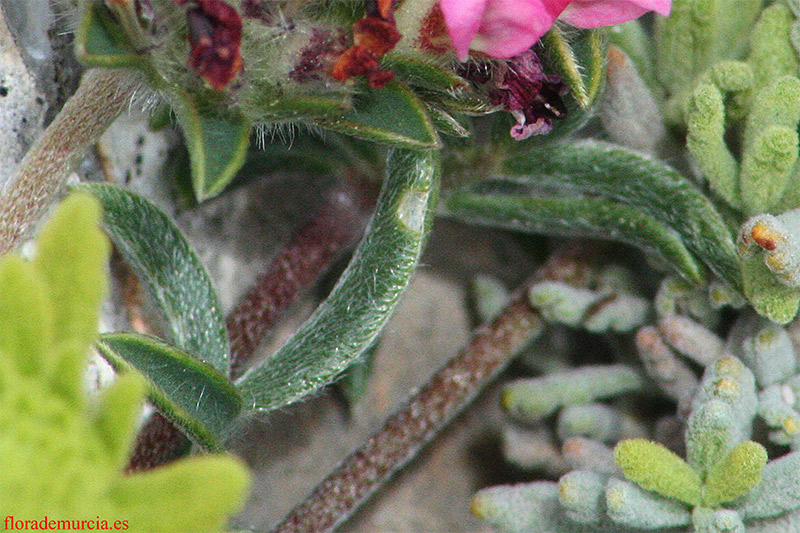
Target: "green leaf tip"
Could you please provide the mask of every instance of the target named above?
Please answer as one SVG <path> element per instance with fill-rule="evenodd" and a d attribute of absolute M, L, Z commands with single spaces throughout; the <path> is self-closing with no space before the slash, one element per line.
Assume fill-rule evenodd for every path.
<path fill-rule="evenodd" d="M 353 109 L 340 118 L 320 119 L 315 122 L 324 128 L 365 140 L 388 144 L 394 146 L 415 149 L 433 149 L 441 147 L 441 142 L 424 104 L 407 86 L 397 81 L 392 81 L 380 89 L 367 89 L 356 97 Z"/>
<path fill-rule="evenodd" d="M 143 64 L 143 58 L 136 53 L 136 47 L 109 9 L 104 3 L 93 0 L 81 0 L 81 19 L 75 37 L 75 52 L 78 59 L 86 65 L 94 67 L 135 67 Z"/>
<path fill-rule="evenodd" d="M 662 445 L 645 439 L 631 439 L 619 442 L 614 450 L 615 461 L 622 470 L 625 477 L 647 490 L 653 491 L 663 496 L 679 500 L 692 506 L 699 505 L 701 501 L 702 489 L 700 477 L 684 460 Z"/>
<path fill-rule="evenodd" d="M 582 109 L 589 109 L 595 101 L 602 87 L 605 76 L 606 51 L 607 45 L 604 31 L 596 29 L 580 32 L 576 36 L 562 31 L 558 26 L 554 26 L 542 39 L 548 45 L 544 48 L 547 59 L 553 64 L 556 71 L 564 80 L 571 95 Z"/>
<path fill-rule="evenodd" d="M 767 453 L 763 446 L 753 441 L 745 441 L 735 446 L 718 462 L 710 469 L 706 478 L 703 502 L 706 506 L 716 507 L 736 499 L 746 494 L 761 482 L 763 470 L 767 462 Z"/>
<path fill-rule="evenodd" d="M 231 111 L 226 114 L 212 113 L 200 108 L 188 95 L 182 94 L 177 97 L 173 107 L 184 135 L 189 153 L 194 191 L 198 202 L 210 199 L 220 194 L 231 182 L 244 164 L 250 140 L 251 123 L 243 114 Z"/>
<path fill-rule="evenodd" d="M 218 440 L 225 436 L 230 425 L 242 410 L 242 400 L 236 389 L 226 376 L 216 371 L 210 366 L 155 338 L 137 334 L 116 333 L 102 335 L 98 343 L 98 348 L 106 359 L 119 371 L 125 371 L 132 367 L 142 373 L 150 384 L 150 397 L 164 415 L 184 430 L 195 440 L 208 449 L 219 450 Z"/>
<path fill-rule="evenodd" d="M 756 256 L 740 258 L 744 294 L 746 298 L 758 314 L 778 324 L 784 325 L 789 323 L 797 314 L 800 304 L 800 289 L 789 287 L 779 281 L 764 263 L 763 258 Z"/>

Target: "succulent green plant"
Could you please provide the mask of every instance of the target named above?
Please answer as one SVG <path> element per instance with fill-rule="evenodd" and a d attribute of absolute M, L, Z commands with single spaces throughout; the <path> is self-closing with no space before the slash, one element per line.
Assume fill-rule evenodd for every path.
<path fill-rule="evenodd" d="M 0 427 L 0 496 L 5 514 L 13 521 L 50 519 L 55 522 L 85 521 L 84 528 L 99 529 L 121 528 L 142 531 L 207 530 L 224 528 L 229 517 L 244 503 L 250 475 L 240 460 L 228 455 L 197 456 L 185 459 L 157 471 L 128 475 L 124 472 L 136 432 L 146 389 L 145 381 L 135 372 L 125 373 L 95 397 L 87 396 L 83 377 L 89 351 L 97 335 L 99 307 L 106 293 L 106 263 L 111 246 L 99 227 L 99 203 L 84 193 L 67 198 L 39 236 L 33 261 L 9 254 L 0 261 Z"/>

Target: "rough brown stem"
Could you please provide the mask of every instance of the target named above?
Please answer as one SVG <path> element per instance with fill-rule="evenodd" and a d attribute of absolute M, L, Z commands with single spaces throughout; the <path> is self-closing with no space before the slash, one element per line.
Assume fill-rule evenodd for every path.
<path fill-rule="evenodd" d="M 125 71 L 98 69 L 93 69 L 86 72 L 76 93 L 67 101 L 62 110 L 25 155 L 0 198 L 0 256 L 14 247 L 39 218 L 61 190 L 66 179 L 83 157 L 86 151 L 129 104 L 138 82 L 135 75 Z"/>
<path fill-rule="evenodd" d="M 273 532 L 317 532 L 330 531 L 346 519 L 398 470 L 408 462 L 505 368 L 514 355 L 538 335 L 543 325 L 540 315 L 527 303 L 527 283 L 513 293 L 511 301 L 498 317 L 476 331 L 469 345 L 438 372 L 358 450 L 342 462 L 337 469 L 315 488 L 312 494 L 275 528 Z M 533 280 L 554 279 L 568 281 L 581 276 L 584 271 L 586 249 L 574 249 L 555 254 L 534 276 Z"/>

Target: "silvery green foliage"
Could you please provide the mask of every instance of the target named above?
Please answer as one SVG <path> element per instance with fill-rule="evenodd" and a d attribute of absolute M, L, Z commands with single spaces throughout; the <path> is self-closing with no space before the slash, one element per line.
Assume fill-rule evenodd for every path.
<path fill-rule="evenodd" d="M 513 425 L 505 429 L 506 452 L 518 466 L 556 476 L 559 480 L 486 489 L 475 495 L 472 511 L 501 531 L 611 531 L 662 531 L 690 526 L 694 531 L 790 531 L 800 517 L 800 455 L 794 450 L 769 462 L 762 445 L 750 440 L 756 417 L 771 428 L 770 441 L 797 450 L 800 429 L 797 398 L 800 373 L 790 332 L 750 311 L 742 313 L 724 340 L 702 323 L 716 324 L 712 305 L 700 304 L 702 294 L 713 304 L 715 291 L 686 285 L 670 277 L 663 282 L 656 299 L 656 325 L 641 327 L 635 341 L 646 372 L 661 392 L 678 402 L 679 410 L 685 413 L 685 460 L 658 443 L 608 431 L 609 422 L 621 414 L 606 404 L 584 402 L 626 394 L 653 393 L 645 387 L 624 383 L 633 376 L 641 379 L 634 367 L 583 367 L 569 371 L 557 371 L 539 378 L 518 381 L 507 386 L 502 402 L 514 417 L 535 428 L 528 432 Z M 554 412 L 558 412 L 552 430 L 545 417 Z M 701 380 L 696 377 L 697 364 L 705 366 Z M 615 442 L 614 461 L 610 461 L 611 447 Z M 555 443 L 564 442 L 560 455 Z M 556 315 L 571 320 L 569 312 Z M 715 354 L 710 360 L 703 352 Z M 577 297 L 574 305 L 584 305 Z"/>
<path fill-rule="evenodd" d="M 752 531 L 767 531 L 791 518 L 791 513 L 800 507 L 800 492 L 794 463 L 798 460 L 795 452 L 766 464 L 766 453 L 761 445 L 748 440 L 755 415 L 756 381 L 751 371 L 736 357 L 726 355 L 708 366 L 694 396 L 686 432 L 686 461 L 662 446 L 643 439 L 622 440 L 615 448 L 616 465 L 604 466 L 601 459 L 586 462 L 560 477 L 559 482 L 539 482 L 508 487 L 496 487 L 479 492 L 473 502 L 473 511 L 498 529 L 506 531 L 548 531 L 557 523 L 559 531 L 662 531 L 669 528 L 691 526 L 698 531 L 731 531 L 746 525 Z M 597 440 L 568 441 L 564 450 L 579 449 Z M 542 514 L 544 509 L 549 510 L 546 519 Z M 563 381 L 562 388 L 571 388 Z M 600 459 L 605 454 L 595 452 Z"/>

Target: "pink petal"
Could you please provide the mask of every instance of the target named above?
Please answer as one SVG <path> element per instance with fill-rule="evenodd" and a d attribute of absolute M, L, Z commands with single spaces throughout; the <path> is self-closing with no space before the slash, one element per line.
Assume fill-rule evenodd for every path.
<path fill-rule="evenodd" d="M 572 25 L 583 28 L 593 28 L 623 23 L 641 16 L 649 11 L 655 11 L 664 16 L 669 16 L 671 5 L 671 0 L 634 0 L 630 1 L 614 0 L 575 0 L 565 9 L 560 18 Z"/>
<path fill-rule="evenodd" d="M 440 0 L 440 6 L 451 41 L 460 61 L 466 60 L 471 43 L 481 24 L 486 7 L 490 0 Z"/>
<path fill-rule="evenodd" d="M 552 26 L 557 18 L 568 4 L 570 0 L 489 0 L 484 12 L 482 21 L 470 48 L 498 58 L 509 58 L 526 50 L 542 37 Z"/>

